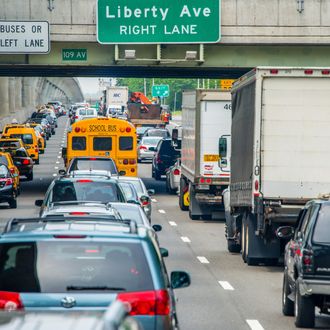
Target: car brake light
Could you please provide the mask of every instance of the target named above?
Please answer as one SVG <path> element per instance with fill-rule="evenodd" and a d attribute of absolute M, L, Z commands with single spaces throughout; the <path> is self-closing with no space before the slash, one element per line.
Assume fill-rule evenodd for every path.
<path fill-rule="evenodd" d="M 73 117 L 76 119 L 78 119 L 78 116 Z"/>
<path fill-rule="evenodd" d="M 128 165 L 128 161 L 129 163 L 128 159 L 124 159 L 123 162 L 124 165 Z"/>
<path fill-rule="evenodd" d="M 306 70 L 303 72 L 307 75 L 312 75 L 313 74 L 313 70 Z"/>
<path fill-rule="evenodd" d="M 23 159 L 22 162 L 23 165 L 27 165 L 31 163 L 30 162 L 28 159 Z"/>
<path fill-rule="evenodd" d="M 156 159 L 156 163 L 159 164 L 163 163 L 163 161 L 161 159 L 159 154 L 157 154 Z"/>
<path fill-rule="evenodd" d="M 314 271 L 314 258 L 313 251 L 311 250 L 303 249 L 301 253 L 302 263 L 303 272 L 306 273 L 313 273 Z"/>
<path fill-rule="evenodd" d="M 147 147 L 146 146 L 142 146 L 142 145 L 138 148 L 141 150 L 147 150 Z"/>
<path fill-rule="evenodd" d="M 76 127 L 75 130 L 76 133 L 79 133 L 80 131 L 80 127 Z"/>
<path fill-rule="evenodd" d="M 179 169 L 175 169 L 173 172 L 174 175 L 180 175 L 180 170 Z"/>
<path fill-rule="evenodd" d="M 11 174 L 15 174 L 15 169 L 14 168 L 10 168 L 10 170 Z"/>
<path fill-rule="evenodd" d="M 93 182 L 93 180 L 87 179 L 79 179 L 81 180 L 77 180 L 76 182 L 81 183 L 88 183 Z"/>
<path fill-rule="evenodd" d="M 136 164 L 136 160 L 134 159 L 130 159 L 129 162 L 130 165 L 132 165 Z"/>
<path fill-rule="evenodd" d="M 22 310 L 24 307 L 19 293 L 14 292 L 0 291 L 0 310 L 11 311 L 18 310 Z"/>
<path fill-rule="evenodd" d="M 123 293 L 119 293 L 116 299 L 128 304 L 129 308 L 129 315 L 168 315 L 170 311 L 170 301 L 168 293 L 166 290 L 156 290 L 158 291 L 135 292 Z"/>
<path fill-rule="evenodd" d="M 8 178 L 7 180 L 6 178 L 6 185 L 5 183 L 6 186 L 11 185 L 13 185 L 13 179 L 12 178 Z"/>
<path fill-rule="evenodd" d="M 205 179 L 204 178 L 200 178 L 199 183 L 201 184 L 205 183 Z"/>
<path fill-rule="evenodd" d="M 89 158 L 89 160 L 96 160 L 96 158 Z"/>
<path fill-rule="evenodd" d="M 278 69 L 271 69 L 270 72 L 272 74 L 278 74 Z"/>
<path fill-rule="evenodd" d="M 126 127 L 126 131 L 127 133 L 131 132 L 131 128 L 130 127 Z"/>
<path fill-rule="evenodd" d="M 88 236 L 84 235 L 54 235 L 53 237 L 57 239 L 78 239 L 85 238 Z"/>
<path fill-rule="evenodd" d="M 90 213 L 86 212 L 70 212 L 69 215 L 87 215 Z"/>
<path fill-rule="evenodd" d="M 322 70 L 322 74 L 325 75 L 329 75 L 330 74 L 330 70 Z"/>
<path fill-rule="evenodd" d="M 130 171 L 133 173 L 135 172 L 135 169 L 133 168 L 132 167 Z"/>

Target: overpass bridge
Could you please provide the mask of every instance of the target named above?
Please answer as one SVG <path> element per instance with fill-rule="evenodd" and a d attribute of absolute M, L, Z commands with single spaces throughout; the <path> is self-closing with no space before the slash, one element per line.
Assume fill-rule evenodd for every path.
<path fill-rule="evenodd" d="M 330 0 L 221 0 L 221 18 L 219 26 L 206 26 L 205 29 L 221 29 L 221 38 L 218 42 L 209 44 L 101 44 L 97 41 L 96 10 L 96 0 L 31 0 L 27 1 L 15 0 L 0 0 L 0 20 L 27 21 L 48 21 L 50 28 L 50 50 L 48 54 L 0 54 L 0 97 L 4 106 L 1 107 L 2 118 L 18 107 L 27 107 L 28 102 L 34 105 L 61 94 L 64 98 L 75 100 L 83 98 L 77 81 L 56 79 L 58 77 L 93 76 L 100 77 L 166 77 L 237 78 L 255 66 L 330 66 Z M 134 56 L 128 57 L 127 52 L 133 52 Z M 65 56 L 73 51 L 74 56 Z M 195 56 L 186 57 L 189 52 Z"/>

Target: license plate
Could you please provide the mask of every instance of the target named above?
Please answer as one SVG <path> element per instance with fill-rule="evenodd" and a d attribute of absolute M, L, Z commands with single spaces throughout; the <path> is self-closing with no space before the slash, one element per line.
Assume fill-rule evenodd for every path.
<path fill-rule="evenodd" d="M 219 155 L 204 155 L 204 161 L 207 162 L 215 162 L 219 161 Z"/>

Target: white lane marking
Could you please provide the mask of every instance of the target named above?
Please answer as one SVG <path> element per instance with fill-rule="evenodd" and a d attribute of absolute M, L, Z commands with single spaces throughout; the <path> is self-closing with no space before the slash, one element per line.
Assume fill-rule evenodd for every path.
<path fill-rule="evenodd" d="M 226 290 L 233 291 L 234 289 L 229 282 L 225 281 L 218 281 L 218 282 L 223 289 Z"/>
<path fill-rule="evenodd" d="M 57 170 L 60 168 L 56 166 L 55 165 L 54 169 Z"/>
<path fill-rule="evenodd" d="M 160 209 L 159 211 L 158 209 L 159 213 L 164 214 L 166 213 L 165 210 Z"/>
<path fill-rule="evenodd" d="M 56 177 L 58 175 L 55 173 L 54 172 L 53 177 Z"/>
<path fill-rule="evenodd" d="M 57 158 L 59 159 L 63 157 L 59 156 Z"/>
<path fill-rule="evenodd" d="M 155 199 L 151 199 L 151 201 L 156 203 L 158 201 Z"/>
<path fill-rule="evenodd" d="M 181 237 L 181 240 L 186 243 L 191 243 L 191 240 L 187 237 L 183 237 L 185 236 Z"/>
<path fill-rule="evenodd" d="M 169 221 L 169 224 L 172 226 L 177 226 L 176 222 L 173 221 Z"/>
<path fill-rule="evenodd" d="M 246 320 L 246 321 L 251 329 L 254 330 L 264 330 L 264 329 L 261 324 L 260 324 L 258 320 Z"/>
<path fill-rule="evenodd" d="M 58 161 L 56 161 L 56 164 L 60 164 L 60 162 Z"/>
<path fill-rule="evenodd" d="M 197 256 L 197 258 L 201 263 L 205 264 L 209 264 L 209 261 L 207 260 L 208 259 L 202 256 Z"/>
<path fill-rule="evenodd" d="M 63 153 L 61 152 L 63 151 L 59 151 L 59 154 Z"/>

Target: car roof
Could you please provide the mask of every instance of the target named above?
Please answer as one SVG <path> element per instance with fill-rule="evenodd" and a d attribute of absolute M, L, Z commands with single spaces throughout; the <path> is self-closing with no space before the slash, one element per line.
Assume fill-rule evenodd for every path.
<path fill-rule="evenodd" d="M 75 239 L 84 239 L 88 237 L 111 238 L 144 238 L 149 236 L 149 228 L 142 226 L 138 227 L 135 221 L 131 220 L 122 220 L 116 219 L 112 220 L 89 217 L 90 218 L 68 217 L 47 217 L 43 218 L 25 218 L 19 219 L 15 218 L 8 221 L 0 238 L 0 242 L 9 239 L 13 239 L 16 241 L 20 239 L 24 240 L 31 237 L 38 238 L 50 238 Z"/>
<path fill-rule="evenodd" d="M 69 175 L 64 175 L 66 176 L 59 177 L 54 180 L 56 182 L 60 181 L 75 182 L 79 180 L 85 180 L 83 179 L 102 182 L 108 182 L 119 183 L 115 179 L 107 175 L 79 175 L 75 176 Z"/>
<path fill-rule="evenodd" d="M 121 181 L 142 181 L 140 177 L 123 176 L 118 176 L 118 179 Z"/>

